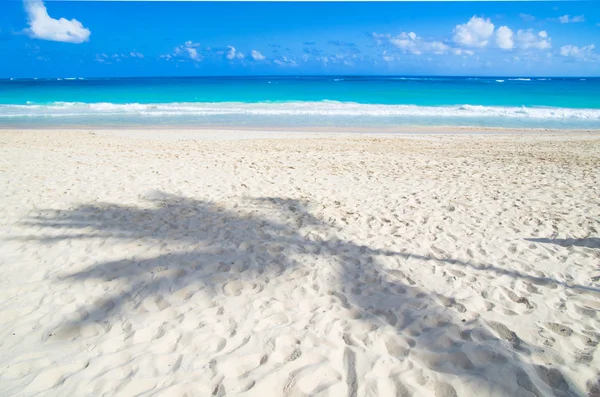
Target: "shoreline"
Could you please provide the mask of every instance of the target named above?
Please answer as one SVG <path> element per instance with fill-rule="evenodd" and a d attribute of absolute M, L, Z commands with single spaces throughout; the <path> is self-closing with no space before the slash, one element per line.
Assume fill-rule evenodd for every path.
<path fill-rule="evenodd" d="M 276 135 L 276 137 L 296 137 L 304 135 L 309 136 L 349 135 L 354 136 L 366 135 L 387 136 L 434 135 L 550 135 L 563 134 L 567 135 L 586 134 L 600 134 L 600 129 L 576 129 L 526 128 L 464 126 L 418 126 L 376 127 L 372 128 L 362 127 L 274 127 L 270 126 L 262 127 L 208 126 L 184 126 L 174 125 L 146 127 L 142 126 L 130 126 L 126 125 L 117 127 L 89 125 L 67 126 L 36 126 L 24 128 L 16 126 L 0 126 L 0 132 L 53 131 L 76 132 L 84 133 L 95 132 L 104 134 L 109 133 L 136 135 L 143 131 L 149 135 L 165 133 L 188 135 L 192 133 L 208 135 L 216 133 L 232 135 L 251 134 L 247 136 L 263 135 L 286 134 L 285 136 Z"/>

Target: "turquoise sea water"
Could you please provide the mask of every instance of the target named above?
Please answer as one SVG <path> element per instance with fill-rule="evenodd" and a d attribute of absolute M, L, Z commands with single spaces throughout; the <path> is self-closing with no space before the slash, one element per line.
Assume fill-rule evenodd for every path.
<path fill-rule="evenodd" d="M 83 125 L 112 127 L 119 126 L 182 126 L 215 127 L 221 126 L 282 127 L 331 127 L 467 126 L 538 128 L 587 128 L 600 129 L 600 78 L 428 77 L 385 77 L 341 76 L 295 77 L 194 77 L 120 78 L 0 79 L 0 126 L 48 126 Z"/>

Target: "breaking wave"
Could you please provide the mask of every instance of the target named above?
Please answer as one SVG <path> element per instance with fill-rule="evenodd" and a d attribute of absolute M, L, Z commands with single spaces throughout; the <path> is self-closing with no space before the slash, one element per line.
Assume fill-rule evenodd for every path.
<path fill-rule="evenodd" d="M 587 109 L 540 107 L 505 107 L 472 105 L 438 106 L 365 104 L 350 102 L 321 101 L 317 102 L 258 102 L 254 103 L 228 102 L 196 103 L 197 102 L 144 104 L 136 103 L 125 104 L 105 103 L 58 102 L 48 104 L 0 105 L 0 119 L 13 118 L 42 117 L 127 116 L 198 116 L 235 115 L 248 116 L 320 116 L 405 117 L 437 117 L 484 118 L 488 117 L 501 118 L 540 119 L 557 120 L 561 119 L 600 120 L 600 109 Z"/>

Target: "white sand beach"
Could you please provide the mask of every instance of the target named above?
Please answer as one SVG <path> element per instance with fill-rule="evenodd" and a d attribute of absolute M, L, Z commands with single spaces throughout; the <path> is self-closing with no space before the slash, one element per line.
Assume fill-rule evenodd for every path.
<path fill-rule="evenodd" d="M 0 396 L 437 396 L 600 396 L 600 134 L 320 134 L 205 131 L 97 131 L 83 130 L 0 130 Z"/>

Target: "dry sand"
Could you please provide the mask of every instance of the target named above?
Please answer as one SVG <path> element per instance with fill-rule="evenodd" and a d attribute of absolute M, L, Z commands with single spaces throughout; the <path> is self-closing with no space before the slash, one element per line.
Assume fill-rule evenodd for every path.
<path fill-rule="evenodd" d="M 291 134 L 280 140 L 261 133 L 199 132 L 37 131 L 0 131 L 0 396 L 236 396 L 600 396 L 600 281 L 600 138 L 599 134 L 394 136 Z"/>

